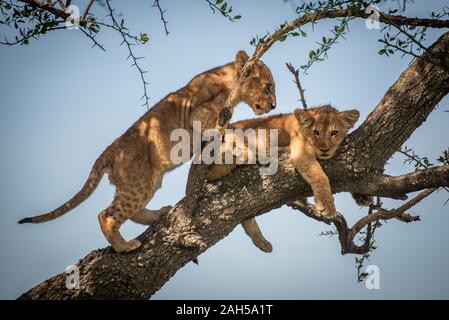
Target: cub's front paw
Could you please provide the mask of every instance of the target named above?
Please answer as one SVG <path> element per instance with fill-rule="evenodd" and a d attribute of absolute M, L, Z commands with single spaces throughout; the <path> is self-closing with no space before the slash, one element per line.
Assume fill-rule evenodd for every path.
<path fill-rule="evenodd" d="M 328 195 L 330 196 L 316 196 L 315 198 L 316 208 L 319 214 L 327 218 L 331 219 L 335 217 L 336 215 L 336 211 L 333 198 L 332 195 Z"/>

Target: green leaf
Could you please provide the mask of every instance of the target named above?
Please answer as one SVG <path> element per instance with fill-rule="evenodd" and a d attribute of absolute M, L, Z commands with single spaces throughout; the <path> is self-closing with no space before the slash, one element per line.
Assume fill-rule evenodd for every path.
<path fill-rule="evenodd" d="M 143 43 L 141 44 L 144 44 L 149 41 L 149 36 L 145 33 L 141 33 L 140 36 L 139 40 Z"/>
<path fill-rule="evenodd" d="M 232 18 L 236 20 L 237 20 L 241 19 L 241 15 L 237 15 Z"/>
<path fill-rule="evenodd" d="M 309 57 L 312 61 L 316 56 L 316 54 L 314 50 L 311 50 L 309 53 Z"/>

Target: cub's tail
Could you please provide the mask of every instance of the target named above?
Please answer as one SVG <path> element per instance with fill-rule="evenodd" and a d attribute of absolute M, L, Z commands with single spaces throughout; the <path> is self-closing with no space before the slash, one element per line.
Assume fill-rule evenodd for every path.
<path fill-rule="evenodd" d="M 74 196 L 68 201 L 55 210 L 48 213 L 32 217 L 25 218 L 18 221 L 19 224 L 30 223 L 40 223 L 52 220 L 57 218 L 63 215 L 72 209 L 76 207 L 85 200 L 91 195 L 98 185 L 104 173 L 107 166 L 107 162 L 103 159 L 106 157 L 100 156 L 95 163 L 91 171 L 87 180 L 81 190 Z"/>

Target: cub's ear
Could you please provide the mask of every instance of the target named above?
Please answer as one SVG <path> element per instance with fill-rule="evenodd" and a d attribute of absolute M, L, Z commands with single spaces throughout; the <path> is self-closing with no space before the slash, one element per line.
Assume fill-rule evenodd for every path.
<path fill-rule="evenodd" d="M 249 58 L 249 57 L 245 51 L 241 50 L 236 54 L 236 56 L 235 61 L 237 69 L 238 70 L 242 69 L 244 65 Z"/>
<path fill-rule="evenodd" d="M 313 121 L 313 118 L 309 112 L 305 110 L 300 109 L 296 109 L 294 113 L 295 116 L 299 122 L 302 126 L 307 127 L 311 125 Z"/>
<path fill-rule="evenodd" d="M 352 128 L 355 124 L 359 118 L 360 114 L 358 110 L 352 109 L 354 110 L 342 111 L 344 112 L 339 112 L 339 117 L 340 119 L 348 129 Z"/>

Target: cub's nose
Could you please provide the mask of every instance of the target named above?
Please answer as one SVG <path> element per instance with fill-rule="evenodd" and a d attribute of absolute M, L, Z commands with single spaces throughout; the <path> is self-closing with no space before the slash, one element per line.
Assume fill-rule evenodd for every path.
<path fill-rule="evenodd" d="M 330 151 L 330 147 L 326 147 L 328 148 L 320 148 L 320 151 L 324 153 L 328 153 L 326 152 Z"/>
<path fill-rule="evenodd" d="M 276 104 L 271 104 L 270 107 L 272 110 L 276 108 Z"/>

